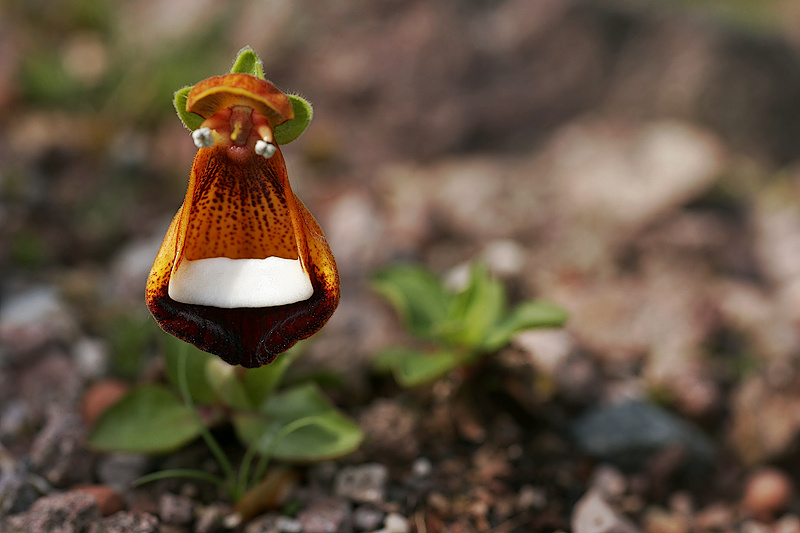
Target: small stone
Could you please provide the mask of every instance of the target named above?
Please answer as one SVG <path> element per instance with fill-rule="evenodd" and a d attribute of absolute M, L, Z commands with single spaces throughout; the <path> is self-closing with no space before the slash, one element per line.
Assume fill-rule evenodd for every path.
<path fill-rule="evenodd" d="M 389 513 L 386 517 L 382 531 L 384 533 L 410 533 L 410 525 L 407 518 L 397 513 Z"/>
<path fill-rule="evenodd" d="M 353 513 L 353 524 L 355 529 L 363 531 L 374 531 L 380 526 L 384 519 L 385 514 L 383 511 L 367 505 L 364 505 L 357 507 Z"/>
<path fill-rule="evenodd" d="M 276 523 L 277 524 L 277 528 L 280 533 L 301 533 L 303 530 L 303 526 L 301 522 L 297 519 L 292 518 L 285 516 L 279 516 Z"/>
<path fill-rule="evenodd" d="M 13 441 L 27 433 L 31 430 L 33 423 L 32 414 L 30 408 L 26 402 L 20 400 L 12 399 L 4 405 L 0 414 L 0 439 L 7 443 Z"/>
<path fill-rule="evenodd" d="M 87 494 L 78 492 L 67 492 L 44 497 L 37 500 L 28 511 L 10 517 L 6 524 L 6 533 L 31 533 L 35 532 L 82 533 L 100 518 L 97 503 L 93 497 Z"/>
<path fill-rule="evenodd" d="M 26 355 L 40 349 L 50 341 L 68 338 L 76 328 L 73 317 L 62 299 L 53 287 L 45 286 L 38 286 L 7 298 L 0 308 L 0 362 L 13 363 L 25 362 Z"/>
<path fill-rule="evenodd" d="M 244 526 L 244 533 L 279 533 L 278 522 L 278 515 L 274 514 L 265 514 L 267 515 L 262 515 L 251 520 Z"/>
<path fill-rule="evenodd" d="M 57 409 L 52 409 L 48 416 L 47 423 L 37 436 L 32 445 L 31 452 L 31 465 L 33 470 L 57 487 L 64 487 L 78 483 L 87 483 L 91 478 L 94 459 L 91 453 L 84 447 L 85 437 L 85 430 L 78 416 L 72 413 L 64 412 Z"/>
<path fill-rule="evenodd" d="M 336 498 L 323 498 L 314 501 L 297 515 L 297 519 L 302 526 L 303 533 L 343 533 L 352 529 L 351 525 L 352 519 L 350 506 L 346 501 Z"/>
<path fill-rule="evenodd" d="M 388 469 L 383 465 L 376 463 L 371 463 L 362 465 L 345 467 L 338 473 L 335 483 L 335 495 L 360 503 L 376 503 L 383 502 L 388 478 Z"/>
<path fill-rule="evenodd" d="M 158 520 L 154 515 L 144 512 L 122 511 L 101 520 L 93 525 L 88 529 L 88 533 L 159 533 L 160 531 Z"/>
<path fill-rule="evenodd" d="M 786 514 L 776 521 L 773 527 L 773 533 L 800 533 L 800 517 L 792 514 Z"/>
<path fill-rule="evenodd" d="M 591 490 L 582 497 L 574 507 L 571 519 L 573 533 L 636 533 L 640 531 L 628 518 L 617 513 L 604 499 L 597 491 Z"/>
<path fill-rule="evenodd" d="M 158 513 L 161 519 L 164 523 L 178 525 L 185 525 L 191 522 L 193 515 L 193 503 L 191 499 L 187 497 L 170 493 L 163 493 L 159 500 L 159 509 Z"/>
<path fill-rule="evenodd" d="M 594 471 L 590 482 L 590 486 L 600 491 L 603 496 L 608 499 L 613 499 L 621 497 L 625 492 L 627 488 L 627 481 L 620 471 L 611 465 L 600 465 Z"/>
<path fill-rule="evenodd" d="M 751 474 L 745 484 L 745 490 L 742 500 L 743 508 L 753 517 L 764 522 L 772 522 L 780 511 L 785 509 L 794 492 L 791 480 L 785 473 L 775 468 L 767 467 L 762 467 Z"/>
<path fill-rule="evenodd" d="M 106 410 L 124 397 L 130 389 L 129 385 L 120 380 L 114 379 L 104 379 L 89 386 L 84 393 L 82 404 L 82 416 L 84 421 L 88 427 L 92 427 Z"/>
<path fill-rule="evenodd" d="M 430 460 L 424 457 L 421 457 L 416 459 L 412 465 L 412 473 L 414 477 L 419 478 L 424 478 L 428 477 L 431 473 L 433 468 L 432 464 Z"/>
<path fill-rule="evenodd" d="M 123 453 L 113 453 L 103 457 L 98 461 L 97 472 L 97 476 L 102 483 L 110 486 L 120 493 L 126 493 L 130 488 L 131 484 L 143 475 L 147 470 L 149 459 L 143 455 Z"/>
<path fill-rule="evenodd" d="M 82 338 L 75 343 L 72 351 L 72 355 L 78 374 L 85 379 L 97 379 L 107 374 L 109 365 L 109 356 L 107 343 L 104 340 L 95 338 Z"/>
<path fill-rule="evenodd" d="M 233 512 L 230 506 L 223 504 L 212 504 L 198 509 L 197 516 L 197 520 L 195 526 L 195 533 L 216 533 L 220 528 L 224 526 L 226 517 L 232 516 Z"/>
<path fill-rule="evenodd" d="M 545 489 L 528 485 L 524 485 L 520 490 L 517 496 L 516 506 L 519 511 L 526 511 L 530 509 L 541 510 L 545 508 L 547 504 L 547 495 Z"/>
<path fill-rule="evenodd" d="M 70 491 L 88 494 L 96 500 L 100 514 L 103 516 L 108 516 L 122 510 L 124 505 L 121 495 L 109 486 L 105 485 L 78 485 Z"/>
<path fill-rule="evenodd" d="M 691 531 L 690 524 L 687 518 L 677 513 L 667 511 L 657 508 L 651 508 L 646 513 L 643 520 L 643 524 L 644 530 L 648 533 L 688 533 Z"/>
<path fill-rule="evenodd" d="M 684 464 L 698 467 L 707 467 L 712 461 L 714 450 L 713 445 L 706 436 L 687 422 L 659 407 L 643 401 L 633 400 L 607 405 L 602 405 L 589 409 L 573 426 L 574 434 L 581 449 L 587 454 L 621 467 L 639 468 L 658 453 L 672 448 L 681 449 L 685 454 Z"/>

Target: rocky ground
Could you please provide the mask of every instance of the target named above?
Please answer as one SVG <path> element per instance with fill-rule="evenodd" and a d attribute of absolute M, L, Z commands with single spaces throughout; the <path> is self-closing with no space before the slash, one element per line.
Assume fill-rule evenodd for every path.
<path fill-rule="evenodd" d="M 85 532 L 463 532 L 569 531 L 586 532 L 800 532 L 798 437 L 800 430 L 800 58 L 799 11 L 789 2 L 687 4 L 565 0 L 263 2 L 207 3 L 137 0 L 113 9 L 101 2 L 10 2 L 0 6 L 0 390 L 0 531 Z M 195 147 L 170 108 L 172 90 L 227 70 L 238 49 L 249 43 L 263 58 L 268 79 L 311 100 L 317 113 L 309 131 L 285 150 L 294 189 L 323 225 L 342 274 L 342 303 L 330 323 L 309 343 L 294 372 L 326 370 L 338 377 L 328 394 L 367 434 L 361 450 L 340 460 L 291 467 L 297 479 L 288 498 L 245 524 L 230 523 L 231 502 L 204 484 L 171 479 L 132 489 L 131 481 L 158 468 L 184 465 L 217 468 L 202 441 L 164 457 L 94 453 L 84 443 L 94 419 L 121 389 L 164 378 L 156 328 L 143 303 L 144 280 L 170 219 L 180 203 Z M 571 313 L 565 329 L 524 331 L 476 372 L 457 372 L 431 386 L 406 391 L 372 370 L 371 360 L 381 348 L 409 340 L 394 312 L 368 288 L 368 275 L 387 264 L 414 261 L 451 280 L 474 259 L 483 259 L 508 286 L 514 302 L 536 297 L 558 303 Z M 233 457 L 241 452 L 223 425 L 217 434 Z"/>

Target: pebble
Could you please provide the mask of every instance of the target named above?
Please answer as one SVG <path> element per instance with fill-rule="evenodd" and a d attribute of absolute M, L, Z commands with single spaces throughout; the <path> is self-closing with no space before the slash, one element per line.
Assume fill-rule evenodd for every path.
<path fill-rule="evenodd" d="M 16 399 L 12 399 L 4 405 L 0 414 L 0 439 L 7 443 L 12 442 L 32 430 L 33 422 L 33 416 L 30 408 L 26 402 Z"/>
<path fill-rule="evenodd" d="M 617 468 L 609 465 L 600 465 L 594 471 L 590 482 L 590 486 L 599 490 L 602 495 L 609 499 L 614 499 L 619 498 L 624 494 L 627 489 L 627 480 Z"/>
<path fill-rule="evenodd" d="M 742 506 L 750 515 L 759 520 L 766 522 L 772 522 L 778 513 L 786 508 L 794 492 L 791 480 L 784 472 L 772 467 L 762 467 L 752 473 L 747 479 L 742 500 Z"/>
<path fill-rule="evenodd" d="M 337 475 L 335 482 L 335 494 L 340 497 L 346 498 L 359 503 L 378 503 L 384 500 L 388 475 L 388 468 L 375 462 L 361 465 L 344 467 Z"/>
<path fill-rule="evenodd" d="M 355 529 L 362 531 L 372 531 L 377 529 L 383 521 L 385 516 L 385 512 L 368 505 L 361 505 L 354 510 L 353 515 L 353 524 Z"/>
<path fill-rule="evenodd" d="M 707 437 L 687 422 L 657 406 L 643 401 L 631 400 L 608 405 L 601 405 L 590 409 L 573 425 L 573 433 L 580 448 L 589 455 L 621 467 L 641 468 L 646 460 L 653 457 L 656 453 L 674 447 L 681 447 L 686 453 L 685 464 L 698 467 L 705 467 L 711 464 L 714 452 L 714 446 Z"/>
<path fill-rule="evenodd" d="M 429 476 L 433 470 L 433 466 L 430 460 L 424 457 L 420 457 L 415 460 L 412 465 L 412 475 L 417 478 L 425 478 Z"/>
<path fill-rule="evenodd" d="M 407 518 L 397 513 L 391 513 L 386 516 L 384 523 L 384 527 L 381 531 L 384 533 L 410 533 L 410 525 Z"/>
<path fill-rule="evenodd" d="M 626 517 L 616 512 L 596 490 L 590 490 L 578 501 L 573 510 L 571 521 L 573 533 L 639 533 L 639 529 Z"/>
<path fill-rule="evenodd" d="M 123 453 L 113 453 L 104 456 L 99 459 L 97 467 L 97 476 L 102 483 L 110 486 L 119 492 L 124 494 L 129 490 L 132 483 L 146 473 L 149 462 L 149 459 L 143 455 Z"/>
<path fill-rule="evenodd" d="M 74 345 L 72 351 L 72 357 L 77 371 L 80 376 L 88 380 L 101 378 L 103 376 L 107 375 L 109 367 L 109 352 L 107 343 L 103 339 L 84 337 L 77 341 Z"/>
<path fill-rule="evenodd" d="M 88 494 L 96 500 L 100 514 L 103 516 L 108 516 L 117 512 L 123 509 L 124 505 L 121 495 L 109 486 L 105 485 L 79 485 L 71 489 L 70 491 Z"/>
<path fill-rule="evenodd" d="M 297 515 L 297 520 L 301 523 L 303 533 L 335 533 L 348 531 L 352 530 L 352 515 L 349 503 L 342 499 L 336 498 L 321 498 L 313 501 Z"/>
<path fill-rule="evenodd" d="M 27 511 L 9 517 L 5 525 L 4 533 L 61 532 L 67 533 L 89 531 L 90 526 L 101 518 L 96 500 L 88 494 L 77 492 L 66 492 L 43 497 L 37 500 Z M 97 530 L 106 533 L 110 533 L 110 530 Z"/>
<path fill-rule="evenodd" d="M 66 305 L 53 287 L 47 286 L 37 286 L 6 298 L 0 310 L 0 362 L 22 362 L 25 355 L 41 348 L 50 341 L 67 338 L 76 328 L 74 321 Z"/>
<path fill-rule="evenodd" d="M 91 385 L 85 390 L 82 401 L 81 413 L 84 421 L 88 427 L 93 427 L 102 414 L 126 395 L 130 389 L 129 385 L 121 380 L 113 379 L 103 379 Z"/>
<path fill-rule="evenodd" d="M 192 499 L 185 496 L 168 493 L 163 493 L 159 499 L 158 514 L 161 519 L 164 523 L 178 525 L 185 525 L 191 522 L 194 512 L 193 503 Z"/>
<path fill-rule="evenodd" d="M 160 528 L 157 517 L 147 512 L 121 511 L 101 520 L 93 525 L 88 529 L 88 533 L 160 533 Z"/>
<path fill-rule="evenodd" d="M 297 519 L 288 517 L 283 515 L 279 516 L 276 522 L 277 528 L 280 533 L 301 533 L 303 530 L 303 526 L 301 522 Z"/>

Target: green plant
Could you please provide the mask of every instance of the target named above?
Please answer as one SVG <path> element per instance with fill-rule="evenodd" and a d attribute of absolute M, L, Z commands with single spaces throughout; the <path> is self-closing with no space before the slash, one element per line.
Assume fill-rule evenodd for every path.
<path fill-rule="evenodd" d="M 177 450 L 200 436 L 204 439 L 221 467 L 223 477 L 196 470 L 167 470 L 149 475 L 143 481 L 175 476 L 190 477 L 213 482 L 226 490 L 233 501 L 238 501 L 264 478 L 270 457 L 291 462 L 304 462 L 335 458 L 354 451 L 360 444 L 363 436 L 359 427 L 335 408 L 313 382 L 281 387 L 282 377 L 300 351 L 295 348 L 281 356 L 273 364 L 254 369 L 231 367 L 214 356 L 164 335 L 167 384 L 150 384 L 137 387 L 102 415 L 89 436 L 89 445 L 95 450 L 155 454 L 161 454 Z M 237 472 L 208 429 L 230 421 L 238 438 L 247 448 Z"/>
<path fill-rule="evenodd" d="M 380 370 L 391 371 L 401 386 L 412 387 L 433 381 L 460 367 L 474 365 L 484 357 L 506 346 L 515 333 L 529 328 L 561 326 L 568 317 L 564 310 L 550 303 L 535 301 L 526 301 L 509 310 L 505 286 L 491 275 L 485 265 L 476 262 L 471 268 L 469 281 L 463 289 L 456 291 L 449 289 L 429 271 L 421 267 L 408 265 L 392 267 L 377 273 L 372 280 L 372 288 L 395 308 L 411 334 L 424 342 L 424 348 L 403 347 L 385 350 L 376 357 L 376 367 Z"/>

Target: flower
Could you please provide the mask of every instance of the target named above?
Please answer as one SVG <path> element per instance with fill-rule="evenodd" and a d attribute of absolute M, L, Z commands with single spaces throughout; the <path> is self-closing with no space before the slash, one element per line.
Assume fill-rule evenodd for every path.
<path fill-rule="evenodd" d="M 260 76 L 260 62 L 253 74 L 236 72 L 207 79 L 176 95 L 176 102 L 185 101 L 185 113 L 199 115 L 203 120 L 191 135 L 199 149 L 194 160 L 185 200 L 168 229 L 147 281 L 146 302 L 154 318 L 165 331 L 231 363 L 253 368 L 271 362 L 277 355 L 320 329 L 336 309 L 339 297 L 339 280 L 334 258 L 318 223 L 291 189 L 283 157 L 275 138 L 275 127 L 294 119 L 296 96 L 291 98 Z"/>

